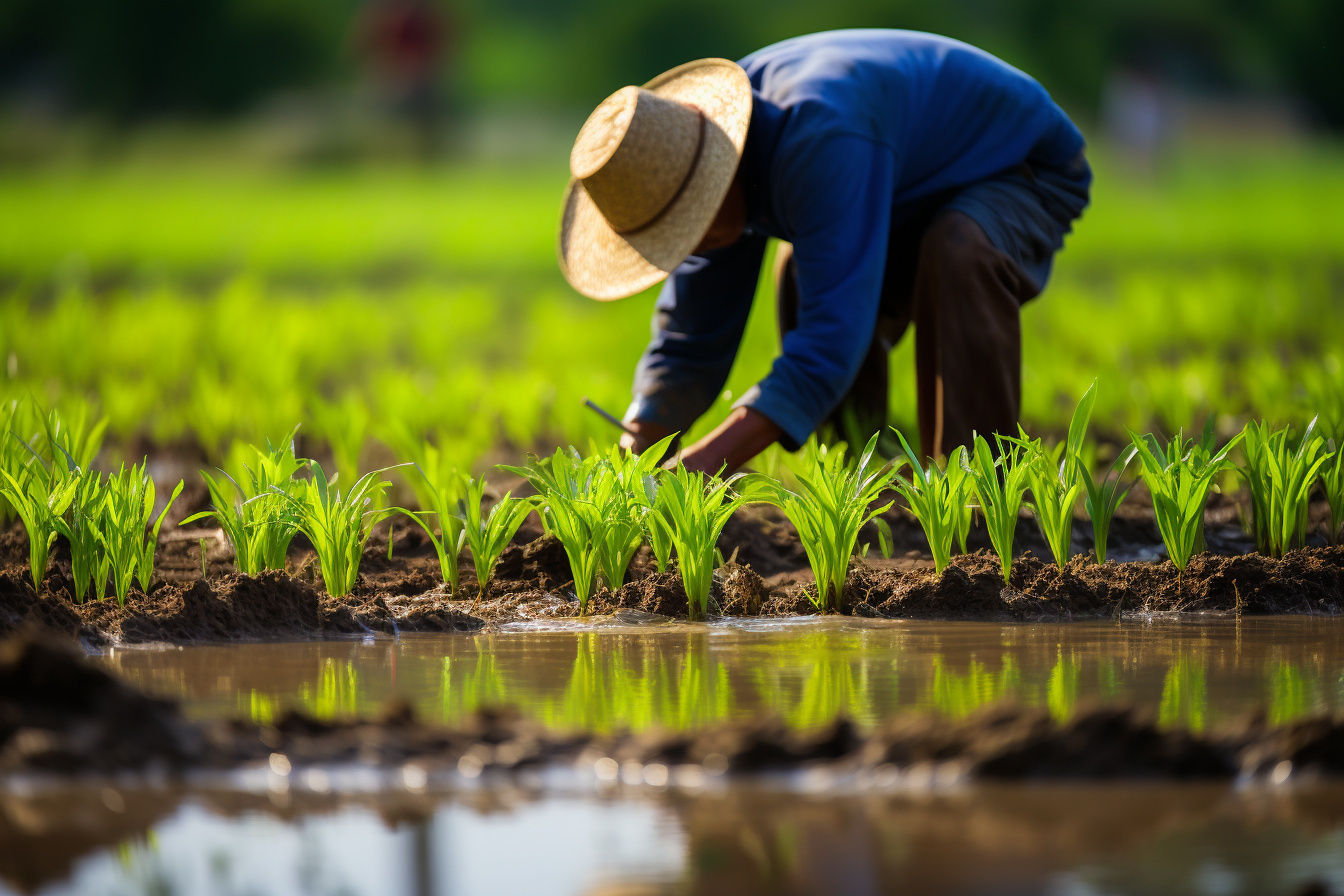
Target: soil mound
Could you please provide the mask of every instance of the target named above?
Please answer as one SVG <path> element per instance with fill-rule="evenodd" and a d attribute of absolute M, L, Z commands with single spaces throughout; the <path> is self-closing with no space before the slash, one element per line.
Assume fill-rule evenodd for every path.
<path fill-rule="evenodd" d="M 923 717 L 902 720 L 870 735 L 843 719 L 821 729 L 799 732 L 777 721 L 725 723 L 686 733 L 601 734 L 551 732 L 507 709 L 479 712 L 454 729 L 422 724 L 405 704 L 390 704 L 378 720 L 329 722 L 292 712 L 270 727 L 244 721 L 197 723 L 185 719 L 176 704 L 143 696 L 57 641 L 25 634 L 0 642 L 0 773 L 114 771 L 146 768 L 230 767 L 281 753 L 289 765 L 354 762 L 390 766 L 413 760 L 434 767 L 509 770 L 542 763 L 569 762 L 591 764 L 605 757 L 624 763 L 702 766 L 708 770 L 749 773 L 823 767 L 840 772 L 923 769 L 992 778 L 1229 778 L 1238 774 L 1278 774 L 1286 761 L 1295 773 L 1344 774 L 1344 717 L 1316 717 L 1274 729 L 1255 719 L 1210 736 L 1163 729 L 1128 708 L 1085 709 L 1061 725 L 1043 711 L 1010 707 L 990 708 L 959 722 Z"/>

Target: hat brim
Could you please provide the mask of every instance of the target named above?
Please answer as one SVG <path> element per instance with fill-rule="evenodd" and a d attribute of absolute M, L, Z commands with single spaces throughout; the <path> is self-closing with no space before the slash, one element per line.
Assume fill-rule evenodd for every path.
<path fill-rule="evenodd" d="M 751 86 L 744 70 L 731 60 L 710 58 L 687 63 L 660 75 L 643 86 L 653 93 L 698 107 L 705 115 L 705 134 L 699 157 L 680 193 L 652 224 L 624 236 L 611 227 L 580 182 L 571 178 L 564 195 L 557 250 L 560 269 L 575 290 L 593 299 L 608 301 L 631 296 L 665 279 L 700 243 L 714 220 L 734 178 L 743 152 L 752 106 Z"/>

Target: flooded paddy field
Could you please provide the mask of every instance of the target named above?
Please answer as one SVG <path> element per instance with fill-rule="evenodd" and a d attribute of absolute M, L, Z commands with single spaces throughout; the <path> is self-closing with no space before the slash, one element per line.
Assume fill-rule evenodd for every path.
<path fill-rule="evenodd" d="M 290 643 L 253 643 L 110 649 L 97 659 L 148 693 L 181 701 L 188 715 L 198 719 L 244 716 L 264 725 L 292 708 L 323 718 L 368 718 L 393 698 L 409 702 L 419 718 L 452 725 L 483 707 L 507 705 L 555 730 L 687 729 L 711 723 L 775 716 L 795 727 L 819 726 L 842 716 L 871 729 L 912 710 L 958 719 L 997 701 L 1042 708 L 1065 721 L 1079 704 L 1108 703 L 1139 707 L 1167 724 L 1196 730 L 1249 713 L 1262 711 L 1273 724 L 1344 709 L 1344 617 L 1193 617 L 1153 620 L 1022 623 L 898 621 L 837 617 L 787 620 L 731 620 L 716 624 L 623 624 L 620 620 L 548 627 L 526 626 L 479 634 L 411 635 Z"/>
<path fill-rule="evenodd" d="M 1344 618 L 1207 616 L 1175 618 L 1053 624 L 825 619 L 632 624 L 614 619 L 484 632 L 321 641 L 117 648 L 92 655 L 90 662 L 136 690 L 178 702 L 188 725 L 215 726 L 197 758 L 87 775 L 10 774 L 0 798 L 0 892 L 57 894 L 152 893 L 821 893 L 1296 894 L 1344 892 L 1344 781 L 1286 757 L 1323 754 L 1326 769 L 1340 765 L 1344 728 L 1322 724 L 1344 710 Z M 422 725 L 477 732 L 474 743 L 494 743 L 495 766 L 473 760 L 482 748 L 444 740 L 442 763 L 425 749 L 319 754 L 320 720 L 331 720 L 328 733 L 386 747 L 388 729 Z M 694 755 L 693 740 L 755 731 L 758 741 L 715 768 L 711 757 L 676 766 L 668 755 Z M 1149 743 L 1149 772 L 1104 782 L 1108 731 L 1130 756 Z M 1032 767 L 991 744 L 995 725 L 1055 750 Z M 266 740 L 249 761 L 217 761 L 223 732 Z M 495 768 L 506 745 L 543 740 L 542 761 Z M 1324 731 L 1308 746 L 1265 746 L 1292 725 Z M 490 721 L 489 707 L 507 705 L 512 721 Z M 778 750 L 794 734 L 801 738 L 791 760 Z M 1209 768 L 1200 751 L 1235 758 Z M 1130 714 L 1110 716 L 1096 706 L 1133 707 Z M 834 726 L 836 718 L 854 721 L 853 736 Z"/>

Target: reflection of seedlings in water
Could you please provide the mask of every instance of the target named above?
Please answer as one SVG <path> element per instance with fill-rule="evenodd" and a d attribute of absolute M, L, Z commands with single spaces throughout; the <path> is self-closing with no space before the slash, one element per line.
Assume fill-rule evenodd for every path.
<path fill-rule="evenodd" d="M 960 674 L 947 668 L 944 658 L 940 655 L 933 656 L 931 676 L 926 701 L 938 714 L 956 719 L 964 718 L 977 710 L 1011 696 L 1022 698 L 1022 702 L 1030 704 L 1022 687 L 1022 678 L 1013 655 L 1004 653 L 999 672 L 990 672 L 983 663 L 972 659 L 965 674 Z"/>
<path fill-rule="evenodd" d="M 1269 688 L 1267 720 L 1273 725 L 1284 724 L 1307 714 L 1316 701 L 1308 694 L 1308 685 L 1299 667 L 1295 664 L 1280 661 L 1265 670 Z"/>
<path fill-rule="evenodd" d="M 1081 668 L 1072 651 L 1066 658 L 1061 650 L 1049 678 L 1047 705 L 1052 716 L 1058 721 L 1063 722 L 1068 720 L 1073 714 L 1077 701 Z"/>
<path fill-rule="evenodd" d="M 1196 733 L 1202 732 L 1206 726 L 1208 701 L 1207 684 L 1207 662 L 1198 661 L 1187 655 L 1180 655 L 1169 667 L 1165 676 L 1158 714 L 1159 724 L 1165 727 L 1183 726 Z"/>

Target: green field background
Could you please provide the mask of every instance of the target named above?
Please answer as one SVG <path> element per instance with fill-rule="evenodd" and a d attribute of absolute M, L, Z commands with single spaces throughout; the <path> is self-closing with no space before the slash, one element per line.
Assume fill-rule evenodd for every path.
<path fill-rule="evenodd" d="M 43 402 L 94 401 L 110 420 L 110 437 L 128 451 L 171 449 L 218 461 L 234 439 L 277 438 L 297 424 L 323 450 L 365 468 L 398 438 L 435 437 L 473 466 L 562 443 L 610 442 L 614 431 L 580 406 L 586 394 L 619 413 L 628 401 L 630 376 L 647 337 L 652 293 L 609 305 L 589 302 L 569 289 L 554 266 L 555 225 L 565 174 L 562 155 L 556 165 L 458 163 L 435 167 L 350 167 L 328 170 L 198 161 L 55 165 L 0 173 L 0 350 L 5 398 L 33 395 Z M 1210 413 L 1227 433 L 1251 417 L 1301 424 L 1317 414 L 1337 435 L 1344 419 L 1344 221 L 1344 147 L 1320 143 L 1271 151 L 1206 148 L 1170 158 L 1157 178 L 1139 177 L 1097 150 L 1094 201 L 1059 257 L 1051 287 L 1024 310 L 1024 423 L 1035 432 L 1059 433 L 1088 382 L 1100 379 L 1093 429 L 1104 437 L 1123 437 L 1125 429 L 1198 429 Z M 771 289 L 763 281 L 722 405 L 764 375 L 777 350 Z M 912 348 L 907 339 L 893 358 L 892 422 L 913 430 Z"/>

